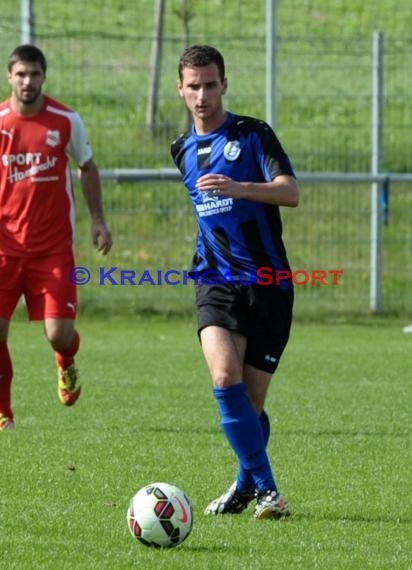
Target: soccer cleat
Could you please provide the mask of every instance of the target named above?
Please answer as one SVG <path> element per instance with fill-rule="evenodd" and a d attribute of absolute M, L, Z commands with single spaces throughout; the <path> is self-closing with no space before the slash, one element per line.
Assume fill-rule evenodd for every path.
<path fill-rule="evenodd" d="M 226 493 L 211 502 L 206 508 L 204 512 L 205 515 L 232 514 L 239 514 L 248 507 L 248 505 L 256 496 L 255 491 L 247 492 L 238 492 L 236 488 L 236 482 L 234 482 Z"/>
<path fill-rule="evenodd" d="M 272 490 L 265 491 L 267 492 L 258 493 L 257 502 L 253 515 L 255 519 L 279 519 L 290 515 L 288 504 L 285 498 L 279 493 Z"/>
<path fill-rule="evenodd" d="M 13 429 L 15 426 L 14 421 L 8 417 L 1 414 L 0 415 L 0 431 L 6 430 L 9 429 Z"/>
<path fill-rule="evenodd" d="M 66 369 L 58 368 L 58 395 L 60 400 L 63 404 L 67 406 L 71 406 L 75 404 L 80 395 L 81 391 L 81 385 L 77 386 L 76 384 L 79 377 L 79 372 L 73 365 Z"/>

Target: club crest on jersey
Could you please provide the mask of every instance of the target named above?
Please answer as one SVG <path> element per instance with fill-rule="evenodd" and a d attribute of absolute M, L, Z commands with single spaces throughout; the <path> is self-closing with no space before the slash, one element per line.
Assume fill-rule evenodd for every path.
<path fill-rule="evenodd" d="M 239 156 L 241 152 L 241 148 L 240 143 L 237 139 L 232 141 L 228 141 L 225 146 L 223 151 L 225 159 L 229 161 L 235 161 Z"/>
<path fill-rule="evenodd" d="M 54 147 L 58 146 L 61 142 L 60 132 L 57 130 L 49 130 L 47 133 L 46 142 L 49 146 Z"/>

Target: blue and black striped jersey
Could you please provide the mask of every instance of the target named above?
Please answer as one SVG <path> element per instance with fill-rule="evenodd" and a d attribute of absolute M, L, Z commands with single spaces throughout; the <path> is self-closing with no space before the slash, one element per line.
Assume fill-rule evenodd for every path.
<path fill-rule="evenodd" d="M 223 174 L 239 182 L 267 182 L 279 175 L 294 175 L 289 159 L 271 127 L 263 121 L 254 118 L 228 113 L 227 119 L 220 128 L 206 135 L 198 135 L 193 127 L 172 143 L 171 150 L 173 161 L 182 174 L 183 181 L 188 190 L 197 219 L 198 231 L 196 250 L 193 260 L 192 273 L 211 269 L 223 275 L 229 273 L 234 276 L 242 272 L 254 272 L 260 267 L 269 267 L 275 270 L 290 269 L 282 236 L 282 223 L 278 207 L 249 200 L 235 199 L 229 197 L 208 195 L 196 189 L 196 180 L 202 175 L 208 173 Z"/>

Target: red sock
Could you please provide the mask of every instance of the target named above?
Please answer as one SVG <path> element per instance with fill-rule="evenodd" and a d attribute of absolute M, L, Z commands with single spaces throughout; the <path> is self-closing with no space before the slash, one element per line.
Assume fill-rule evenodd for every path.
<path fill-rule="evenodd" d="M 56 362 L 58 366 L 64 370 L 73 365 L 74 361 L 74 357 L 78 351 L 80 343 L 80 338 L 78 332 L 74 330 L 74 335 L 73 340 L 71 346 L 67 350 L 60 352 L 56 352 Z"/>
<path fill-rule="evenodd" d="M 7 342 L 3 341 L 0 344 L 0 413 L 13 420 L 13 414 L 11 408 L 11 386 L 13 375 L 13 370 L 12 363 L 8 347 Z"/>

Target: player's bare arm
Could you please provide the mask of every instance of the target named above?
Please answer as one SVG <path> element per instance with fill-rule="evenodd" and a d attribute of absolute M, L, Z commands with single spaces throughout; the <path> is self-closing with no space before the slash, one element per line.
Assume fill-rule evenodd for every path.
<path fill-rule="evenodd" d="M 82 189 L 91 217 L 92 225 L 91 230 L 92 242 L 98 251 L 105 255 L 109 252 L 112 246 L 112 238 L 111 233 L 105 222 L 102 204 L 102 194 L 100 178 L 97 166 L 93 159 L 91 159 L 79 168 L 79 178 Z"/>
<path fill-rule="evenodd" d="M 259 183 L 255 182 L 238 182 L 224 175 L 220 174 L 211 173 L 201 176 L 197 181 L 196 186 L 198 190 L 207 192 L 218 195 L 223 195 L 237 199 L 246 199 L 274 205 L 290 207 L 296 207 L 299 202 L 299 188 L 296 180 L 293 176 L 285 175 L 278 176 L 270 182 Z"/>

